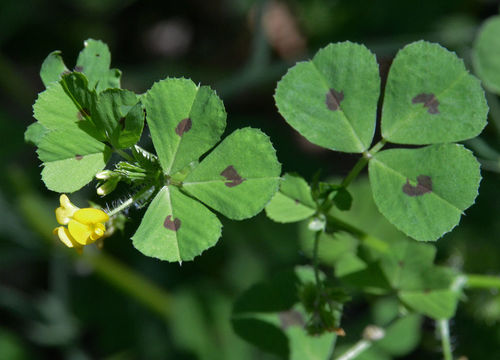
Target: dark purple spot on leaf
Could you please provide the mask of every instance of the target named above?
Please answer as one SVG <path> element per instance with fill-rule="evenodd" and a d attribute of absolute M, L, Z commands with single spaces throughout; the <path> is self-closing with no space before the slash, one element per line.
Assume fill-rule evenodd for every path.
<path fill-rule="evenodd" d="M 299 200 L 295 199 L 295 204 L 297 205 L 301 202 Z"/>
<path fill-rule="evenodd" d="M 425 293 L 423 294 L 428 294 L 432 291 L 431 290 L 427 288 L 426 289 L 425 288 L 423 292 Z"/>
<path fill-rule="evenodd" d="M 182 136 L 182 135 L 190 130 L 192 126 L 192 122 L 190 118 L 186 118 L 182 120 L 181 120 L 175 129 L 176 134 L 180 136 Z"/>
<path fill-rule="evenodd" d="M 282 329 L 285 330 L 289 327 L 292 326 L 301 326 L 301 327 L 305 326 L 305 322 L 303 317 L 302 314 L 297 311 L 293 310 L 288 310 L 290 311 L 284 311 L 279 313 L 279 317 L 280 319 Z"/>
<path fill-rule="evenodd" d="M 122 131 L 125 130 L 125 124 L 126 126 L 125 122 L 126 118 L 124 117 L 123 117 L 119 119 L 119 123 Z"/>
<path fill-rule="evenodd" d="M 60 75 L 62 77 L 63 76 L 72 73 L 68 70 L 63 71 Z"/>
<path fill-rule="evenodd" d="M 424 175 L 419 175 L 417 178 L 417 184 L 418 185 L 414 186 L 409 183 L 409 179 L 408 178 L 405 184 L 404 184 L 402 188 L 403 192 L 409 196 L 420 196 L 425 194 L 426 193 L 432 192 L 432 180 L 430 176 Z"/>
<path fill-rule="evenodd" d="M 74 69 L 75 72 L 83 72 L 83 67 L 81 66 L 75 66 Z"/>
<path fill-rule="evenodd" d="M 75 157 L 75 159 L 79 161 L 83 159 L 83 156 L 82 155 L 76 154 Z"/>
<path fill-rule="evenodd" d="M 339 109 L 340 105 L 344 98 L 344 94 L 342 91 L 338 92 L 334 89 L 330 89 L 326 94 L 326 104 L 327 108 L 333 111 L 335 111 Z"/>
<path fill-rule="evenodd" d="M 425 105 L 423 106 L 428 108 L 428 113 L 433 114 L 438 114 L 439 112 L 438 105 L 439 107 L 439 102 L 435 96 L 435 95 L 431 93 L 429 94 L 423 93 L 416 96 L 412 99 L 412 104 L 422 103 Z"/>
<path fill-rule="evenodd" d="M 399 261 L 398 264 L 401 268 L 402 267 L 404 266 L 404 262 L 403 261 Z"/>
<path fill-rule="evenodd" d="M 222 171 L 220 175 L 224 176 L 230 182 L 225 182 L 226 187 L 233 187 L 238 185 L 242 183 L 242 182 L 246 180 L 240 176 L 232 165 L 231 165 Z"/>
<path fill-rule="evenodd" d="M 178 230 L 181 226 L 181 221 L 179 218 L 175 218 L 172 222 L 172 216 L 170 215 L 168 215 L 165 220 L 164 223 L 164 227 L 170 230 L 174 231 L 178 231 Z"/>

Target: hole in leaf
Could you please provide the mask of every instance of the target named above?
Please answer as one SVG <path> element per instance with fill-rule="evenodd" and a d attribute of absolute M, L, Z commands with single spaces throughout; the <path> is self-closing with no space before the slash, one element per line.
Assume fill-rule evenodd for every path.
<path fill-rule="evenodd" d="M 423 103 L 424 107 L 428 107 L 428 113 L 433 114 L 438 114 L 439 112 L 438 105 L 439 107 L 439 102 L 435 96 L 435 95 L 431 93 L 429 94 L 423 93 L 416 96 L 412 99 L 412 103 L 415 104 L 419 103 Z"/>
<path fill-rule="evenodd" d="M 170 215 L 168 215 L 165 220 L 164 223 L 164 227 L 170 230 L 174 231 L 178 231 L 178 230 L 181 226 L 181 221 L 179 218 L 175 218 L 172 222 L 172 216 Z"/>
<path fill-rule="evenodd" d="M 423 195 L 432 191 L 432 180 L 430 176 L 424 175 L 419 175 L 417 178 L 417 184 L 418 185 L 414 186 L 409 183 L 409 179 L 408 178 L 405 184 L 404 184 L 402 188 L 403 192 L 409 196 L 419 196 Z"/>
<path fill-rule="evenodd" d="M 326 101 L 325 101 L 327 108 L 333 111 L 335 111 L 339 109 L 340 105 L 344 98 L 344 94 L 342 91 L 338 92 L 334 89 L 331 89 L 327 92 L 326 97 Z"/>
<path fill-rule="evenodd" d="M 192 122 L 190 118 L 186 118 L 182 120 L 181 120 L 175 129 L 176 134 L 180 136 L 182 136 L 182 135 L 190 130 L 192 125 Z"/>
<path fill-rule="evenodd" d="M 237 172 L 233 165 L 230 165 L 219 174 L 223 176 L 230 181 L 224 184 L 228 187 L 233 187 L 238 185 L 242 183 L 242 182 L 246 180 L 240 176 Z"/>

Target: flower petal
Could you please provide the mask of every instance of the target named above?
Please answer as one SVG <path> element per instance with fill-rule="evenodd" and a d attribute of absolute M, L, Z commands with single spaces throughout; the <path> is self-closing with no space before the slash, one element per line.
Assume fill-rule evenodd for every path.
<path fill-rule="evenodd" d="M 87 245 L 93 242 L 93 241 L 90 237 L 93 231 L 92 227 L 86 224 L 83 224 L 77 221 L 72 219 L 68 225 L 69 232 L 76 242 L 82 245 Z"/>
<path fill-rule="evenodd" d="M 64 243 L 67 247 L 71 248 L 75 247 L 75 241 L 72 237 L 67 228 L 63 227 L 65 226 L 61 226 L 54 229 L 53 232 L 55 234 L 59 237 L 60 241 Z"/>
<path fill-rule="evenodd" d="M 60 197 L 60 204 L 61 206 L 57 208 L 55 212 L 57 221 L 62 225 L 67 225 L 74 214 L 79 208 L 72 204 L 69 199 L 64 193 Z"/>
<path fill-rule="evenodd" d="M 91 239 L 95 241 L 96 240 L 104 236 L 106 229 L 105 225 L 101 223 L 96 223 L 94 226 L 93 233 L 90 235 Z"/>
<path fill-rule="evenodd" d="M 103 223 L 109 221 L 109 216 L 103 211 L 99 209 L 91 208 L 84 208 L 77 211 L 73 214 L 74 219 L 84 224 L 89 224 Z"/>

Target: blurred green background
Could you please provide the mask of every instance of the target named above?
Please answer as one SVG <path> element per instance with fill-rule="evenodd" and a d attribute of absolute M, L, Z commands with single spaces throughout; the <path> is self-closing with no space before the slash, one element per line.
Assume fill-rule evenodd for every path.
<path fill-rule="evenodd" d="M 228 111 L 228 132 L 243 126 L 259 127 L 271 136 L 285 171 L 297 171 L 309 180 L 320 167 L 324 177 L 345 175 L 356 160 L 355 156 L 330 152 L 312 145 L 295 133 L 278 114 L 272 97 L 276 83 L 297 60 L 310 58 L 317 49 L 331 42 L 349 40 L 366 44 L 377 55 L 383 80 L 397 50 L 409 42 L 421 39 L 438 42 L 464 58 L 469 67 L 472 43 L 483 20 L 498 13 L 498 0 L 430 0 L 412 1 L 390 0 L 292 0 L 288 1 L 224 0 L 151 1 L 119 0 L 1 0 L 0 7 L 0 162 L 0 349 L 0 359 L 275 359 L 239 339 L 231 329 L 230 318 L 232 303 L 249 286 L 282 269 L 309 262 L 300 248 L 296 225 L 275 225 L 263 215 L 239 223 L 224 219 L 223 236 L 216 246 L 191 262 L 170 264 L 147 258 L 133 248 L 130 238 L 144 210 L 131 209 L 125 231 L 106 240 L 103 252 L 90 247 L 82 257 L 66 251 L 50 233 L 56 223 L 53 211 L 58 205 L 58 194 L 46 190 L 40 179 L 40 166 L 34 148 L 24 143 L 23 133 L 32 120 L 32 105 L 43 86 L 38 74 L 42 60 L 52 50 L 61 50 L 67 65 L 73 64 L 86 38 L 102 39 L 112 51 L 112 66 L 123 70 L 122 87 L 141 93 L 166 76 L 184 76 L 217 89 Z M 495 173 L 484 172 L 479 197 L 458 228 L 438 242 L 438 262 L 471 273 L 500 274 L 499 220 L 500 204 L 499 176 Z M 489 292 L 468 293 L 451 325 L 455 354 L 474 359 L 500 359 L 500 294 Z M 342 325 L 348 333 L 369 323 L 371 298 L 358 295 L 346 307 Z M 421 346 L 407 359 L 442 358 L 432 322 L 424 322 Z M 92 184 L 71 198 L 81 208 L 89 200 L 101 203 Z M 500 150 L 500 138 L 496 128 L 489 126 L 481 136 L 492 147 Z"/>

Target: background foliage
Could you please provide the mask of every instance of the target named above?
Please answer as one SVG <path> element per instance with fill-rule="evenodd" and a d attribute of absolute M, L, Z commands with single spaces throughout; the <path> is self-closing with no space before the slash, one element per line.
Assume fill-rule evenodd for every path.
<path fill-rule="evenodd" d="M 224 102 L 228 116 L 225 137 L 238 127 L 258 127 L 271 137 L 284 172 L 295 171 L 310 180 L 317 168 L 323 169 L 322 177 L 344 176 L 354 163 L 355 156 L 328 151 L 308 143 L 286 124 L 274 106 L 273 94 L 276 83 L 295 61 L 312 58 L 316 51 L 330 42 L 349 40 L 365 44 L 378 58 L 383 83 L 396 52 L 407 43 L 422 39 L 441 43 L 464 59 L 469 70 L 474 62 L 478 74 L 491 68 L 472 55 L 473 46 L 480 52 L 489 45 L 473 42 L 484 20 L 498 13 L 498 2 L 483 0 L 425 0 L 418 5 L 397 0 L 363 1 L 291 0 L 287 2 L 240 0 L 165 2 L 119 1 L 5 0 L 0 3 L 0 128 L 4 135 L 0 147 L 0 204 L 1 216 L 0 255 L 0 358 L 13 359 L 102 359 L 276 359 L 239 339 L 231 326 L 231 310 L 237 298 L 252 285 L 267 279 L 269 275 L 309 262 L 305 255 L 311 249 L 300 233 L 300 224 L 275 224 L 263 215 L 240 222 L 222 219 L 224 231 L 219 243 L 193 262 L 167 264 L 138 254 L 129 239 L 145 209 L 131 209 L 124 232 L 106 240 L 103 252 L 89 251 L 82 257 L 73 257 L 54 241 L 51 234 L 58 194 L 47 191 L 40 179 L 39 162 L 32 148 L 23 143 L 23 131 L 33 121 L 31 106 L 44 85 L 38 75 L 41 62 L 52 49 L 61 49 L 67 65 L 75 63 L 85 38 L 103 39 L 112 49 L 111 67 L 123 69 L 122 86 L 140 93 L 150 88 L 154 81 L 170 76 L 189 76 L 195 83 L 210 84 Z M 500 251 L 496 233 L 500 232 L 498 174 L 484 171 L 478 198 L 457 229 L 439 241 L 436 262 L 470 273 L 500 273 Z M 500 357 L 500 298 L 496 292 L 469 292 L 451 325 L 455 354 L 482 359 Z M 375 302 L 374 298 L 358 295 L 345 307 L 342 327 L 350 332 L 338 341 L 339 347 L 355 342 L 366 323 L 387 324 L 393 310 L 390 298 Z M 407 349 L 418 346 L 406 359 L 441 358 L 433 323 L 417 318 L 399 326 L 405 329 L 423 326 L 421 339 L 408 338 Z M 483 169 L 498 170 L 496 150 L 500 149 L 498 98 L 489 93 L 490 124 L 481 136 L 492 152 L 491 162 L 483 164 Z M 380 221 L 373 205 L 361 207 L 362 228 L 371 229 L 380 237 L 395 238 L 399 235 L 393 227 Z M 402 351 L 381 343 L 366 355 L 367 359 L 397 357 Z M 73 202 L 83 207 L 87 198 L 98 202 L 92 183 Z M 354 199 L 353 207 L 371 196 L 360 192 Z M 344 241 L 347 254 L 352 243 Z M 488 88 L 495 90 L 494 78 Z"/>

